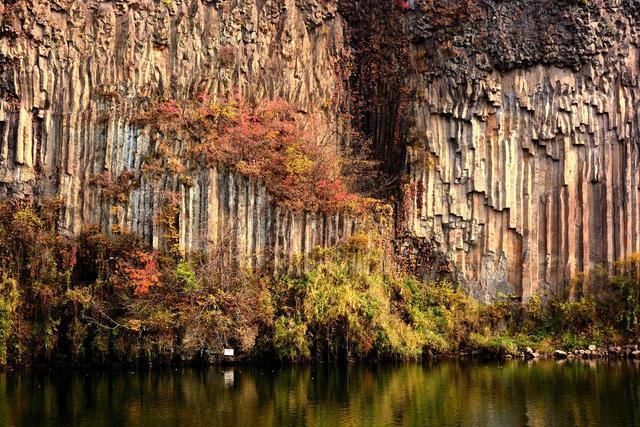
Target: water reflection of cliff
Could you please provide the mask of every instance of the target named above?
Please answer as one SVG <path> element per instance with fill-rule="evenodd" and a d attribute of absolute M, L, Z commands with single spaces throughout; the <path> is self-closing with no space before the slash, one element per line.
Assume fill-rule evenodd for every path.
<path fill-rule="evenodd" d="M 25 425 L 40 419 L 39 425 L 138 425 L 143 426 L 182 425 L 239 425 L 248 426 L 271 425 L 602 425 L 632 424 L 640 419 L 640 364 L 612 363 L 576 363 L 560 365 L 553 362 L 539 362 L 529 365 L 518 363 L 484 365 L 465 363 L 441 363 L 430 366 L 416 364 L 392 366 L 316 366 L 278 369 L 251 367 L 217 368 L 194 370 L 76 374 L 3 374 L 0 381 L 0 425 Z"/>

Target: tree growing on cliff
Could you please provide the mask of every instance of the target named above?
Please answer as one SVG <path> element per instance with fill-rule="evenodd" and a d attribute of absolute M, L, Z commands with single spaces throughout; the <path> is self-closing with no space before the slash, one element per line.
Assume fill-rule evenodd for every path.
<path fill-rule="evenodd" d="M 264 101 L 256 105 L 250 105 L 240 96 L 213 101 L 205 94 L 197 94 L 195 101 L 180 101 L 171 100 L 158 103 L 149 111 L 138 116 L 133 122 L 141 126 L 149 126 L 167 136 L 172 133 L 179 133 L 188 138 L 187 157 L 179 160 L 196 168 L 202 163 L 207 166 L 227 167 L 263 183 L 279 204 L 295 211 L 336 211 L 342 209 L 358 209 L 370 202 L 348 189 L 344 173 L 346 161 L 338 148 L 322 144 L 320 136 L 315 131 L 318 127 L 314 118 L 297 111 L 293 105 L 283 100 Z M 153 164 L 159 156 L 162 162 L 176 157 L 166 145 L 164 150 L 155 149 L 155 155 L 147 159 L 147 165 Z"/>

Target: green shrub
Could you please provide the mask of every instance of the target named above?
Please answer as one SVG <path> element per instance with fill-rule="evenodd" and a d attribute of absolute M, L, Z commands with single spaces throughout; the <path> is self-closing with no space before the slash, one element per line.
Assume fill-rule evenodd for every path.
<path fill-rule="evenodd" d="M 469 335 L 469 341 L 465 344 L 472 350 L 481 352 L 484 354 L 488 354 L 498 356 L 502 356 L 516 353 L 518 349 L 518 346 L 514 338 L 507 336 L 495 336 L 491 335 L 491 331 L 486 331 L 482 334 L 474 332 Z"/>
<path fill-rule="evenodd" d="M 6 364 L 7 360 L 7 342 L 11 334 L 14 314 L 19 302 L 19 296 L 17 283 L 15 280 L 8 277 L 4 273 L 0 279 L 0 365 Z"/>
<path fill-rule="evenodd" d="M 281 339 L 285 334 L 278 329 L 286 319 L 296 319 L 294 324 L 305 324 L 308 335 L 308 343 L 316 355 L 333 358 L 361 358 L 373 356 L 398 359 L 415 359 L 421 356 L 424 349 L 440 352 L 449 348 L 445 338 L 448 322 L 444 317 L 444 312 L 432 306 L 421 307 L 422 301 L 418 295 L 428 287 L 411 279 L 403 280 L 379 273 L 363 272 L 339 256 L 327 257 L 299 279 L 281 278 L 272 290 L 273 300 L 281 316 L 274 331 L 274 342 L 285 343 L 298 341 Z M 439 292 L 459 294 L 444 284 Z M 299 352 L 286 353 L 286 359 L 299 358 Z M 283 344 L 276 347 L 282 350 Z"/>
<path fill-rule="evenodd" d="M 611 278 L 611 283 L 614 293 L 619 299 L 615 302 L 616 306 L 621 308 L 620 312 L 616 315 L 618 321 L 625 332 L 632 336 L 639 336 L 640 302 L 639 289 L 638 282 L 627 276 L 618 275 Z"/>
<path fill-rule="evenodd" d="M 408 360 L 427 354 L 453 352 L 464 349 L 500 357 L 527 346 L 548 352 L 555 348 L 573 349 L 598 344 L 630 342 L 640 337 L 638 326 L 640 311 L 640 254 L 616 264 L 615 276 L 603 270 L 594 275 L 581 275 L 572 294 L 580 297 L 570 301 L 534 296 L 525 304 L 504 295 L 492 304 L 481 304 L 450 282 L 428 283 L 406 274 L 381 271 L 384 242 L 379 234 L 358 232 L 341 245 L 315 250 L 305 260 L 306 274 L 262 277 L 229 258 L 228 247 L 215 248 L 207 254 L 178 255 L 171 245 L 156 253 L 136 235 L 124 232 L 109 236 L 90 228 L 74 239 L 63 238 L 55 231 L 57 203 L 0 202 L 0 363 L 60 358 L 75 361 L 85 356 L 101 362 L 134 360 L 138 358 L 186 358 L 207 354 L 215 356 L 230 345 L 242 355 L 269 355 L 285 361 L 303 361 L 317 358 L 342 359 L 382 358 Z M 136 281 L 149 280 L 151 273 L 154 284 L 137 293 Z"/>
<path fill-rule="evenodd" d="M 572 351 L 576 349 L 583 349 L 594 343 L 590 340 L 578 334 L 571 332 L 564 332 L 560 337 L 560 341 L 559 341 L 562 346 L 562 348 L 568 351 Z"/>
<path fill-rule="evenodd" d="M 551 302 L 551 317 L 559 330 L 564 330 L 575 331 L 584 330 L 594 325 L 598 321 L 597 310 L 597 302 L 591 298 L 584 297 L 574 301 L 563 302 L 555 300 Z"/>
<path fill-rule="evenodd" d="M 310 356 L 309 344 L 307 340 L 307 325 L 292 318 L 279 317 L 274 324 L 274 331 L 272 340 L 272 344 L 276 354 L 279 359 L 287 361 L 301 361 L 308 360 Z"/>
<path fill-rule="evenodd" d="M 192 264 L 188 261 L 182 260 L 175 266 L 174 274 L 176 281 L 182 285 L 185 291 L 195 291 L 199 289 L 199 284 L 194 270 Z"/>

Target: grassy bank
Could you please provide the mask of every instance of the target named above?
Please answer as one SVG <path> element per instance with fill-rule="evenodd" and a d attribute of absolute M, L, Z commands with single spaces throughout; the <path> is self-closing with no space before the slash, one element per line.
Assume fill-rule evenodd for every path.
<path fill-rule="evenodd" d="M 185 259 L 172 244 L 163 252 L 154 252 L 137 236 L 122 232 L 108 236 L 92 228 L 73 238 L 62 237 L 55 229 L 59 202 L 49 201 L 34 205 L 24 202 L 0 203 L 0 362 L 11 365 L 42 363 L 95 363 L 199 361 L 210 362 L 220 361 L 222 348 L 235 348 L 241 357 L 300 362 L 312 360 L 413 359 L 439 354 L 473 354 L 502 357 L 528 346 L 542 352 L 636 342 L 640 337 L 639 318 L 640 260 L 637 256 L 617 265 L 615 274 L 600 273 L 575 279 L 573 300 L 567 302 L 547 295 L 533 298 L 525 304 L 508 295 L 490 305 L 478 303 L 451 283 L 426 283 L 407 275 L 381 271 L 381 243 L 374 233 L 357 234 L 340 246 L 315 251 L 306 261 L 310 269 L 305 274 L 274 277 L 266 272 L 244 269 L 227 247 L 213 248 L 210 254 L 195 254 Z"/>

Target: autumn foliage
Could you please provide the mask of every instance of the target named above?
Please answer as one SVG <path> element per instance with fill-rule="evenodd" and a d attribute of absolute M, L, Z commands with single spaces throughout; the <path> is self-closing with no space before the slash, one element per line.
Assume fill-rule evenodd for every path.
<path fill-rule="evenodd" d="M 406 10 L 410 8 L 408 1 L 404 0 L 392 0 L 392 2 L 393 6 L 394 6 L 401 9 Z"/>
<path fill-rule="evenodd" d="M 175 132 L 186 138 L 188 145 L 185 158 L 179 160 L 192 166 L 203 164 L 209 167 L 225 167 L 264 183 L 276 202 L 294 211 L 335 211 L 341 209 L 357 209 L 368 201 L 349 190 L 345 177 L 346 161 L 341 155 L 338 148 L 321 142 L 321 136 L 317 134 L 318 122 L 313 117 L 299 112 L 289 103 L 283 100 L 266 101 L 257 105 L 251 105 L 239 96 L 213 101 L 208 95 L 200 93 L 194 101 L 183 101 L 169 100 L 158 103 L 149 111 L 136 118 L 135 122 L 140 125 L 151 126 L 167 137 Z M 173 169 L 177 169 L 175 163 L 177 159 L 160 140 L 155 158 L 148 159 L 148 163 L 173 160 Z"/>
<path fill-rule="evenodd" d="M 149 252 L 139 250 L 134 253 L 134 261 L 130 264 L 125 266 L 124 269 L 130 282 L 134 289 L 134 294 L 137 296 L 143 295 L 149 293 L 150 288 L 156 287 L 160 285 L 161 274 L 158 268 L 158 264 L 153 254 Z"/>
<path fill-rule="evenodd" d="M 308 256 L 308 271 L 299 275 L 285 275 L 278 278 L 242 267 L 242 255 L 225 237 L 208 252 L 182 257 L 165 250 L 154 251 L 138 236 L 125 232 L 108 236 L 90 226 L 77 237 L 63 237 L 56 226 L 61 201 L 0 201 L 0 365 L 82 363 L 220 361 L 222 348 L 235 348 L 242 357 L 274 357 L 288 361 L 382 358 L 414 359 L 426 354 L 469 351 L 495 355 L 513 354 L 519 347 L 560 345 L 566 350 L 595 343 L 605 345 L 639 339 L 640 333 L 640 257 L 637 253 L 615 264 L 613 272 L 594 272 L 576 277 L 574 300 L 553 299 L 544 304 L 538 295 L 524 305 L 509 296 L 490 305 L 478 303 L 449 283 L 428 283 L 418 278 L 430 272 L 422 268 L 426 258 L 433 267 L 435 259 L 427 241 L 415 241 L 399 251 L 404 261 L 398 270 L 385 271 L 383 236 L 374 228 L 354 234 L 341 245 L 313 250 Z"/>

